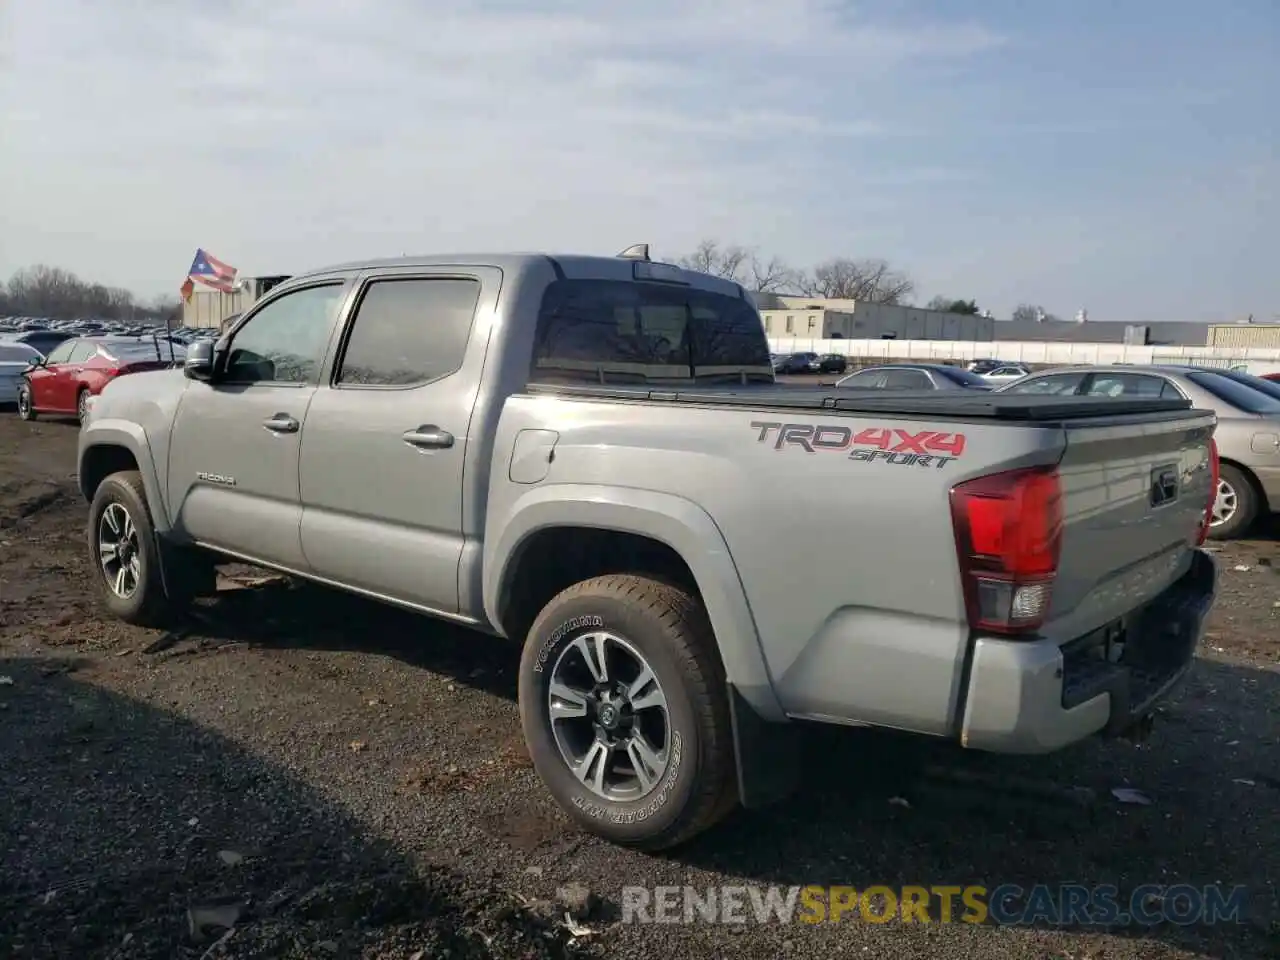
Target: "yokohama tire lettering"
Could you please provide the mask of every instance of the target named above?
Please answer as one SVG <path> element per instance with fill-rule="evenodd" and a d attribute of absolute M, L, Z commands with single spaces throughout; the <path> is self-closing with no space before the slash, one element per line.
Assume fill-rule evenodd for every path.
<path fill-rule="evenodd" d="M 557 627 L 539 650 L 536 662 L 533 668 L 535 672 L 541 673 L 552 649 L 571 631 L 587 628 L 603 628 L 603 619 L 597 615 L 574 617 Z"/>

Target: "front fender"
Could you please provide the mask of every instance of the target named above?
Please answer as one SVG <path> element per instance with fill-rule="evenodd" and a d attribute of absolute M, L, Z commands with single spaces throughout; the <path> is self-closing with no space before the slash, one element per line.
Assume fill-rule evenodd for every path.
<path fill-rule="evenodd" d="M 111 418 L 95 419 L 81 429 L 78 444 L 78 482 L 82 494 L 87 501 L 91 501 L 94 494 L 94 448 L 108 447 L 126 450 L 131 454 L 141 475 L 154 528 L 157 533 L 170 531 L 171 524 L 162 486 L 150 444 L 142 427 L 133 421 Z"/>
<path fill-rule="evenodd" d="M 554 527 L 585 527 L 630 533 L 659 540 L 680 554 L 692 572 L 713 626 L 728 680 L 763 720 L 782 722 L 787 719 L 778 701 L 766 665 L 756 625 L 739 574 L 721 532 L 710 515 L 692 501 L 665 493 L 602 485 L 557 484 L 536 487 L 517 499 L 503 516 L 489 518 L 496 535 L 484 538 L 484 607 L 490 623 L 500 624 L 500 601 L 524 542 L 539 531 Z"/>

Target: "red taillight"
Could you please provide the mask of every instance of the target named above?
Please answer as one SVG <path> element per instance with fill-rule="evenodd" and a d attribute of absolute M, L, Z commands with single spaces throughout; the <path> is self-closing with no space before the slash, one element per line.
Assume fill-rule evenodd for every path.
<path fill-rule="evenodd" d="M 1198 537 L 1197 545 L 1203 545 L 1208 538 L 1214 505 L 1216 500 L 1220 478 L 1220 461 L 1215 438 L 1209 437 L 1209 448 L 1210 474 L 1211 479 L 1208 500 Z"/>
<path fill-rule="evenodd" d="M 1022 469 L 978 478 L 959 484 L 951 490 L 953 524 L 969 622 L 972 629 L 1012 634 L 1034 631 L 1045 621 L 1059 559 L 1063 521 L 1061 487 L 1056 467 Z"/>

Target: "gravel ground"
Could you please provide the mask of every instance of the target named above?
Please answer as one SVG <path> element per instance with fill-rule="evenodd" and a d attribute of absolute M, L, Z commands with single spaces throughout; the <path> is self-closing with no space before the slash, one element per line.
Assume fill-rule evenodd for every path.
<path fill-rule="evenodd" d="M 224 589 L 181 635 L 136 630 L 101 616 L 92 597 L 82 535 L 85 510 L 73 486 L 75 426 L 0 415 L 0 679 L 0 918 L 0 957 L 396 957 L 928 957 L 1149 958 L 1280 955 L 1280 762 L 1280 544 L 1273 533 L 1220 549 L 1224 589 L 1196 672 L 1143 744 L 1093 742 L 1041 760 L 962 756 L 948 746 L 814 728 L 804 791 L 784 807 L 741 815 L 672 856 L 652 857 L 621 851 L 576 831 L 549 801 L 524 754 L 514 702 L 517 650 L 501 642 L 312 587 L 253 577 L 229 567 Z M 1208 926 L 1100 929 L 846 922 L 832 925 L 636 925 L 617 922 L 622 885 L 679 884 L 1067 884 L 1244 884 L 1250 895 L 1244 923 Z M 1143 790 L 1151 805 L 1120 804 L 1110 792 L 1121 785 Z"/>

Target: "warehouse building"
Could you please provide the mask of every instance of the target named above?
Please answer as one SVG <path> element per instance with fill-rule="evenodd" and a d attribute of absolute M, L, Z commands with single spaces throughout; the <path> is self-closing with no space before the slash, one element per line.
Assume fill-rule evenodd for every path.
<path fill-rule="evenodd" d="M 839 299 L 772 296 L 762 306 L 761 313 L 766 332 L 769 337 L 814 339 L 991 340 L 994 320 L 986 317 L 932 310 L 915 307 Z"/>
<path fill-rule="evenodd" d="M 1234 324 L 1216 324 L 1208 327 L 1207 345 L 1237 348 L 1257 347 L 1262 348 L 1280 348 L 1280 323 L 1238 323 Z"/>
<path fill-rule="evenodd" d="M 289 278 L 287 274 L 241 278 L 236 285 L 237 289 L 230 294 L 215 290 L 198 289 L 183 303 L 183 326 L 192 328 L 219 329 L 227 318 L 242 313 L 271 288 Z"/>
<path fill-rule="evenodd" d="M 996 321 L 993 328 L 993 339 L 1001 341 L 1073 343 L 1104 343 L 1159 346 L 1205 346 L 1210 325 L 1201 323 L 1166 321 L 1138 324 L 1115 321 L 1071 321 L 1047 319 L 1043 321 L 1025 321 L 1003 320 Z"/>
<path fill-rule="evenodd" d="M 882 304 L 845 299 L 801 297 L 762 293 L 755 295 L 767 333 L 772 338 L 814 340 L 837 339 L 873 339 L 1124 344 L 1138 346 L 1203 346 L 1209 343 L 1210 329 L 1273 331 L 1255 334 L 1221 334 L 1225 337 L 1238 337 L 1230 345 L 1280 346 L 1280 324 L 1220 325 L 1174 321 L 1164 321 L 1139 324 L 1114 321 L 1091 321 L 1083 314 L 1076 320 L 1015 321 L 926 309 L 912 306 Z"/>

